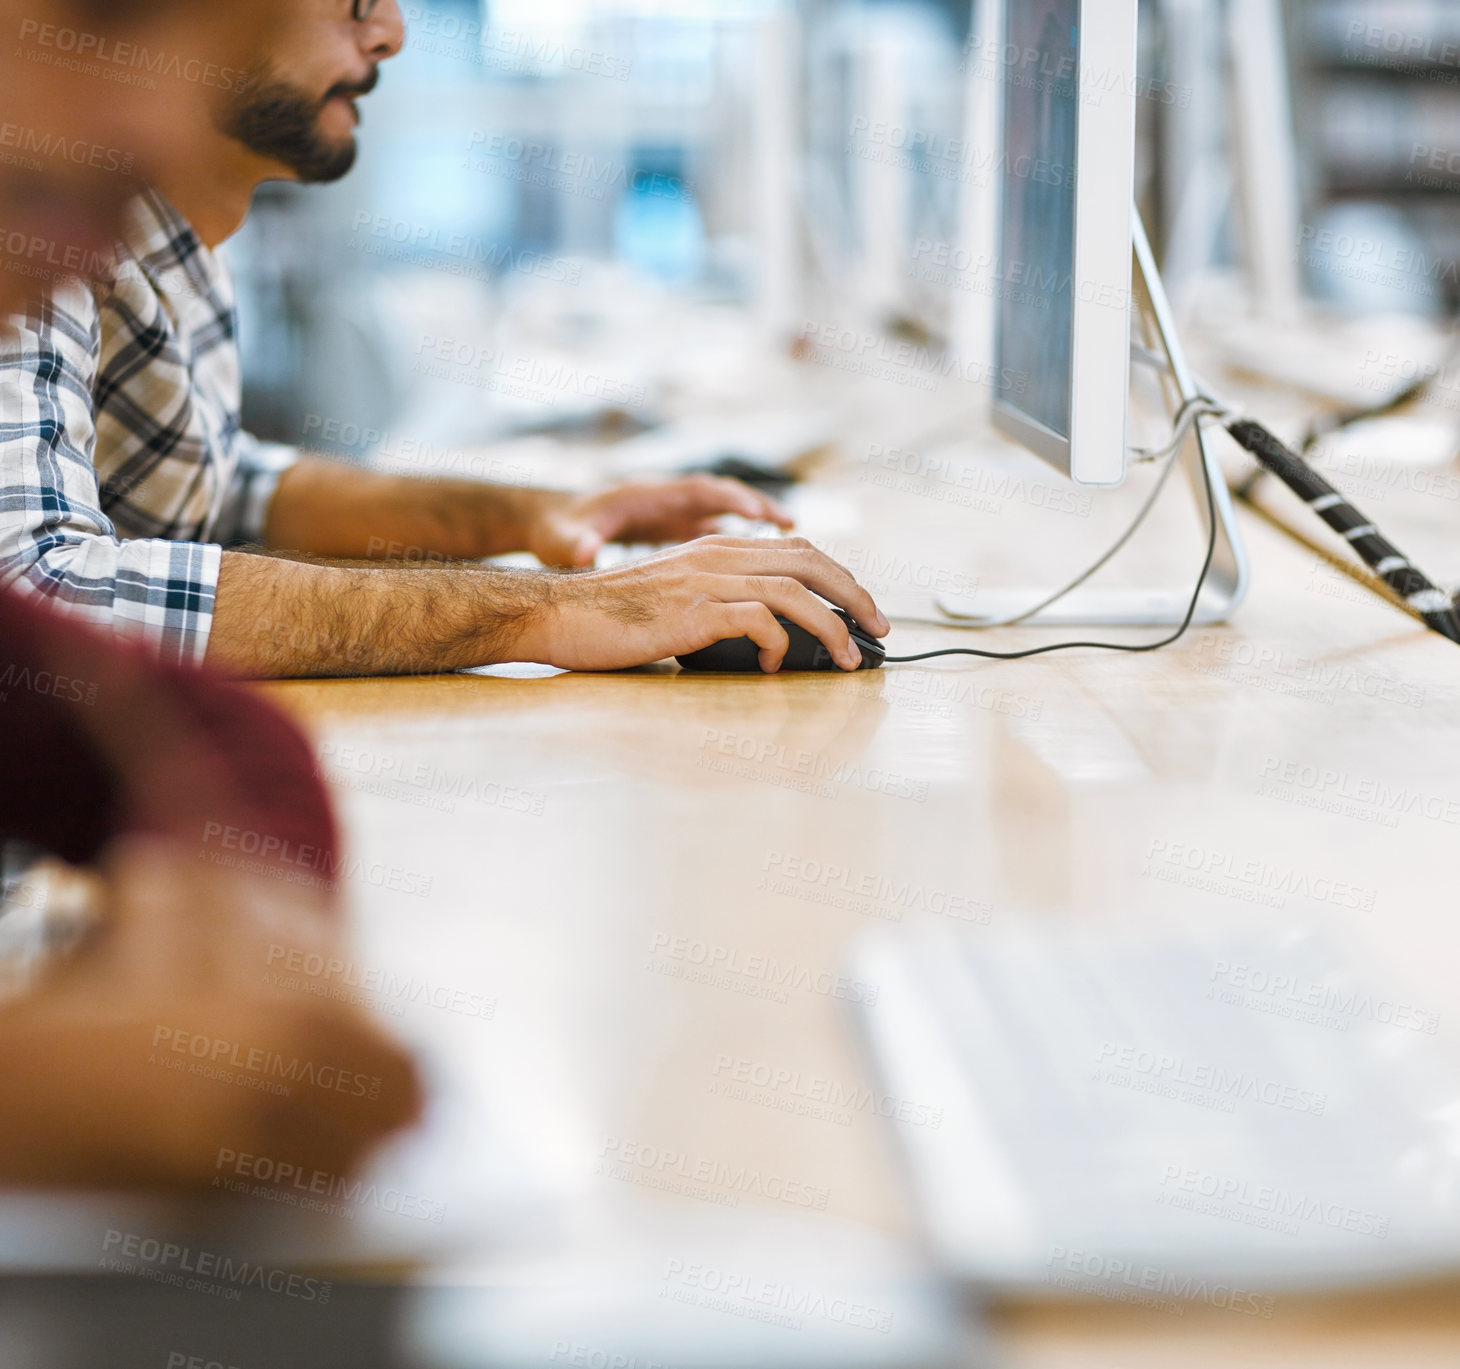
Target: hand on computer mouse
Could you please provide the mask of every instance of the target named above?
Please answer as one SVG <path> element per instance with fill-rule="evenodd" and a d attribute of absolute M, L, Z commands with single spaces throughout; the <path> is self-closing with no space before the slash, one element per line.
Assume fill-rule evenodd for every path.
<path fill-rule="evenodd" d="M 704 649 L 678 655 L 678 663 L 685 671 L 713 673 L 767 673 L 761 667 L 756 643 L 748 636 L 719 641 Z M 845 668 L 832 659 L 824 644 L 792 620 L 778 614 L 777 621 L 786 632 L 790 644 L 780 664 L 779 670 L 790 672 L 827 671 Z M 886 651 L 874 635 L 866 632 L 844 610 L 836 609 L 835 613 L 843 620 L 860 655 L 860 669 L 880 669 L 886 658 Z"/>
<path fill-rule="evenodd" d="M 532 612 L 515 644 L 515 658 L 579 670 L 617 670 L 695 652 L 725 639 L 748 637 L 756 643 L 760 668 L 769 674 L 778 671 L 791 643 L 778 614 L 799 625 L 825 645 L 837 667 L 852 672 L 862 667 L 863 655 L 834 606 L 841 607 L 872 636 L 884 636 L 891 627 L 870 596 L 843 567 L 801 537 L 776 540 L 707 537 L 629 564 L 554 580 L 550 598 Z"/>

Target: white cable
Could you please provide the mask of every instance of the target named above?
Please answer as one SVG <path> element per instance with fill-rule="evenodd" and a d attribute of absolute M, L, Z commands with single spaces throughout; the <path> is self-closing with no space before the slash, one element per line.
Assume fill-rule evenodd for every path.
<path fill-rule="evenodd" d="M 1204 417 L 1220 417 L 1227 413 L 1227 409 L 1209 396 L 1203 395 L 1186 401 L 1179 412 L 1171 440 L 1160 449 L 1132 448 L 1129 452 L 1137 462 L 1143 463 L 1161 460 L 1173 455 L 1184 444 L 1193 426 Z"/>
<path fill-rule="evenodd" d="M 1071 581 L 1044 599 L 1014 615 L 997 618 L 982 618 L 975 622 L 963 622 L 950 618 L 918 618 L 896 615 L 896 621 L 978 630 L 1016 625 L 1060 601 L 1091 578 L 1122 550 L 1141 526 L 1160 495 L 1176 463 L 1176 458 L 1194 426 L 1206 417 L 1221 416 L 1228 411 L 1209 396 L 1204 394 L 1185 401 L 1178 414 L 1171 441 L 1163 448 L 1154 451 L 1132 449 L 1137 460 L 1147 462 L 1165 459 L 1165 465 L 1142 506 L 1118 540 L 1097 560 Z"/>

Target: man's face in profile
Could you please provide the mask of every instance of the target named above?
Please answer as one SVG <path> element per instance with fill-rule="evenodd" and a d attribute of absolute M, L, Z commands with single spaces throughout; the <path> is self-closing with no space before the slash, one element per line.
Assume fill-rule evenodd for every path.
<path fill-rule="evenodd" d="M 213 119 L 230 91 L 249 84 L 262 41 L 286 4 L 279 0 L 0 0 L 0 312 L 13 312 L 65 276 L 96 274 L 108 262 L 124 205 L 141 187 L 142 179 L 161 172 L 185 176 L 202 161 Z"/>
<path fill-rule="evenodd" d="M 354 19 L 354 0 L 301 0 L 286 23 L 272 33 L 257 83 L 229 96 L 218 124 L 221 130 L 303 183 L 334 182 L 350 170 L 356 157 L 355 130 L 360 117 L 355 101 L 373 90 L 379 79 L 379 64 L 400 52 L 404 36 L 404 24 L 397 0 L 377 0 L 366 19 Z"/>

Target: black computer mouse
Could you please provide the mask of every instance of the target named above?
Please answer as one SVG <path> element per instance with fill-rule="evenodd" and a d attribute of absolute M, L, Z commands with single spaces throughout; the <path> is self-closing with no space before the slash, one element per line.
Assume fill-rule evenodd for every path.
<path fill-rule="evenodd" d="M 738 673 L 761 672 L 756 643 L 749 637 L 723 640 L 703 649 L 676 658 L 683 669 L 692 671 Z M 778 614 L 777 621 L 787 630 L 790 644 L 780 669 L 784 671 L 831 671 L 840 669 L 825 645 L 808 630 Z M 835 613 L 847 624 L 853 640 L 861 650 L 861 669 L 876 669 L 882 666 L 887 652 L 879 640 L 864 630 L 845 611 L 834 609 Z"/>

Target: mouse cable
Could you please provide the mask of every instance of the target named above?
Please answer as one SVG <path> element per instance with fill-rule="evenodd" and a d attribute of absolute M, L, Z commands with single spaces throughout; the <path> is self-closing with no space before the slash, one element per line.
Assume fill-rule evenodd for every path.
<path fill-rule="evenodd" d="M 941 657 L 962 655 L 995 660 L 1018 660 L 1065 650 L 1086 649 L 1133 653 L 1149 652 L 1171 645 L 1185 635 L 1191 625 L 1214 558 L 1218 533 L 1218 522 L 1210 469 L 1205 461 L 1201 463 L 1209 526 L 1207 546 L 1202 567 L 1182 621 L 1171 634 L 1154 642 L 1129 644 L 1094 641 L 1070 641 L 1014 652 L 996 652 L 965 648 L 949 648 L 900 657 L 888 656 L 884 658 L 886 664 L 910 663 Z M 1182 421 L 1178 424 L 1179 437 L 1173 439 L 1162 481 L 1175 463 L 1175 455 L 1191 426 L 1203 417 L 1214 416 L 1223 411 L 1213 407 L 1213 401 L 1204 396 L 1183 405 Z M 1078 579 L 1038 607 L 1043 607 L 1062 597 L 1096 571 L 1126 542 L 1144 517 L 1155 498 L 1148 498 L 1146 505 L 1120 540 L 1093 566 Z M 1138 459 L 1158 460 L 1164 453 L 1146 454 L 1137 452 Z"/>
<path fill-rule="evenodd" d="M 940 620 L 901 619 L 905 621 L 925 621 L 930 625 L 966 630 L 986 631 L 993 628 L 1017 625 L 1063 599 L 1091 578 L 1123 549 L 1142 525 L 1157 501 L 1176 463 L 1176 459 L 1192 428 L 1205 417 L 1218 417 L 1228 411 L 1204 395 L 1185 401 L 1178 412 L 1171 437 L 1166 445 L 1158 449 L 1132 448 L 1131 455 L 1137 463 L 1165 462 L 1158 479 L 1135 516 L 1122 534 L 1098 559 L 1065 585 L 1017 614 L 997 620 L 982 619 L 975 623 Z M 1073 643 L 1082 646 L 1104 646 L 1108 644 Z M 997 657 L 998 653 L 968 653 L 988 655 Z M 1111 644 L 1108 649 L 1127 649 Z M 1022 655 L 1035 653 L 1015 653 L 1015 658 Z"/>
<path fill-rule="evenodd" d="M 1175 416 L 1171 440 L 1159 449 L 1131 448 L 1129 453 L 1137 463 L 1153 463 L 1165 459 L 1166 463 L 1145 501 L 1123 533 L 1098 559 L 1065 585 L 1016 614 L 1002 618 L 963 622 L 942 618 L 934 620 L 910 619 L 902 615 L 903 621 L 923 622 L 936 626 L 982 631 L 1019 624 L 1059 602 L 1090 579 L 1124 548 L 1143 524 L 1159 498 L 1176 463 L 1176 457 L 1194 425 L 1206 416 L 1219 417 L 1227 410 L 1203 394 L 1185 400 Z M 965 423 L 967 415 L 960 413 L 942 419 L 924 430 L 910 445 L 915 445 L 940 436 L 955 423 Z M 1164 372 L 1170 365 L 1155 353 L 1133 342 L 1130 346 L 1133 360 Z"/>
<path fill-rule="evenodd" d="M 1166 464 L 1142 506 L 1120 537 L 1094 562 L 1073 579 L 1049 595 L 1017 613 L 1003 618 L 961 622 L 945 618 L 924 619 L 898 615 L 899 620 L 962 630 L 982 631 L 1019 624 L 1063 599 L 1091 578 L 1123 549 L 1142 525 L 1157 501 L 1175 464 L 1175 459 L 1192 426 L 1204 417 L 1218 417 L 1227 411 L 1202 395 L 1187 401 L 1180 408 L 1170 443 L 1159 449 L 1132 448 L 1130 453 L 1137 463 L 1152 463 L 1165 459 Z"/>
<path fill-rule="evenodd" d="M 979 630 L 1018 625 L 1063 599 L 1090 579 L 1116 556 L 1136 534 L 1157 502 L 1176 463 L 1176 459 L 1192 428 L 1204 417 L 1219 416 L 1221 411 L 1203 396 L 1185 402 L 1179 410 L 1171 441 L 1159 449 L 1133 448 L 1130 453 L 1137 463 L 1165 462 L 1158 478 L 1141 507 L 1123 533 L 1099 558 L 1073 579 L 1043 599 L 1013 615 L 998 619 L 980 619 L 977 624 L 939 624 L 955 626 L 974 626 Z"/>

